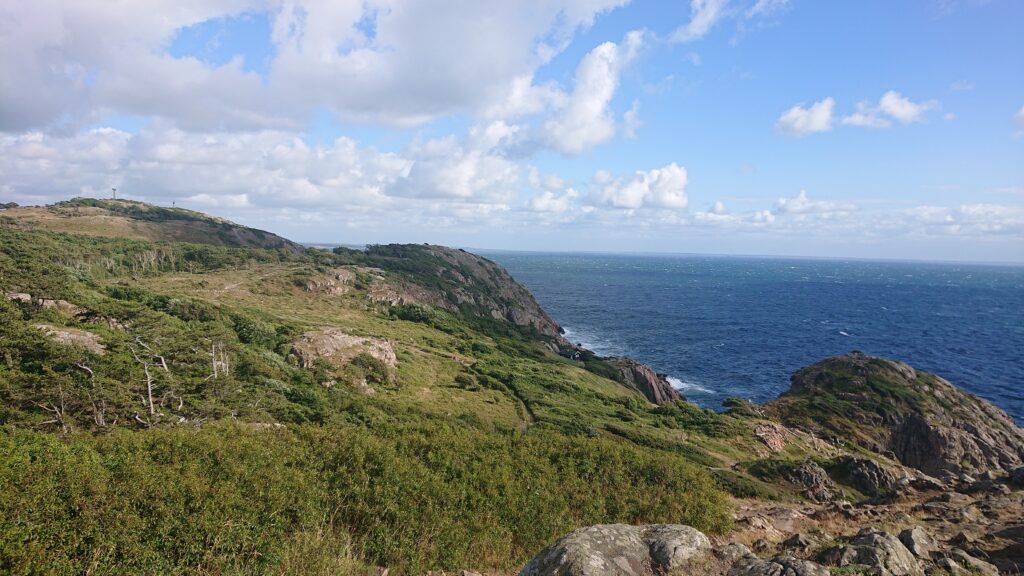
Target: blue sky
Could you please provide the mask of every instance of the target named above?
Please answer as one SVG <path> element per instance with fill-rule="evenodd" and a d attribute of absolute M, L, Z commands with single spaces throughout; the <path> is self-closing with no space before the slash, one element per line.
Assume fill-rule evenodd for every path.
<path fill-rule="evenodd" d="M 516 2 L 199 0 L 92 5 L 56 0 L 0 6 L 0 77 L 0 198 L 27 204 L 107 194 L 113 185 L 126 197 L 205 210 L 302 241 L 352 243 L 425 241 L 480 248 L 718 253 L 960 260 L 1024 261 L 1024 37 L 1024 4 L 1009 0 L 814 2 L 795 0 L 694 0 L 686 2 L 607 0 L 525 0 Z"/>

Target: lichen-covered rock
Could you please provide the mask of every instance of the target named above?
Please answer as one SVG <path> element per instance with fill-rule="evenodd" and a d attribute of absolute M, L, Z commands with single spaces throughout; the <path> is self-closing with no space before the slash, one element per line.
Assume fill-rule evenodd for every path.
<path fill-rule="evenodd" d="M 360 353 L 366 353 L 392 367 L 397 366 L 397 357 L 392 343 L 388 340 L 350 335 L 336 328 L 327 327 L 305 333 L 292 343 L 292 350 L 303 367 L 311 367 L 317 359 L 321 359 L 336 367 L 343 367 Z"/>
<path fill-rule="evenodd" d="M 755 426 L 754 431 L 754 435 L 764 443 L 771 452 L 780 452 L 785 449 L 786 444 L 785 439 L 785 429 L 778 424 L 771 422 L 764 422 Z"/>
<path fill-rule="evenodd" d="M 764 560 L 752 557 L 742 559 L 729 570 L 728 576 L 829 576 L 829 570 L 811 561 L 802 560 L 787 556 L 780 556 L 768 560 Z"/>
<path fill-rule="evenodd" d="M 960 549 L 953 549 L 947 557 L 954 562 L 951 572 L 955 575 L 999 576 L 999 571 L 997 567 L 990 563 L 977 558 Z"/>
<path fill-rule="evenodd" d="M 76 328 L 57 326 L 46 324 L 35 324 L 34 327 L 42 331 L 50 338 L 59 344 L 83 348 L 98 355 L 102 355 L 106 354 L 106 347 L 101 343 L 101 339 L 97 334 Z"/>
<path fill-rule="evenodd" d="M 704 534 L 689 526 L 677 525 L 655 525 L 637 526 L 615 524 L 593 526 L 576 530 L 538 553 L 520 572 L 520 576 L 649 576 L 683 568 L 693 561 L 707 558 L 711 548 L 710 542 Z"/>
<path fill-rule="evenodd" d="M 926 559 L 930 558 L 932 552 L 937 551 L 938 547 L 936 543 L 922 527 L 916 525 L 916 527 L 904 530 L 900 533 L 899 538 L 906 548 L 919 558 Z"/>
<path fill-rule="evenodd" d="M 880 576 L 923 576 L 924 572 L 917 559 L 898 538 L 886 532 L 863 530 L 849 545 L 830 549 L 821 554 L 821 559 L 828 564 L 840 566 L 861 565 L 867 566 Z"/>
<path fill-rule="evenodd" d="M 788 477 L 790 481 L 804 488 L 804 495 L 816 502 L 826 502 L 832 500 L 836 497 L 836 487 L 824 469 L 814 462 L 809 461 L 803 463 L 791 471 Z"/>
<path fill-rule="evenodd" d="M 834 472 L 840 479 L 865 494 L 871 496 L 878 496 L 892 491 L 897 486 L 897 477 L 892 471 L 872 460 L 864 458 L 858 458 L 851 456 L 843 456 L 836 460 Z"/>
<path fill-rule="evenodd" d="M 730 543 L 713 549 L 715 557 L 731 565 L 743 558 L 749 556 L 753 556 L 753 552 L 746 545 L 739 543 Z"/>

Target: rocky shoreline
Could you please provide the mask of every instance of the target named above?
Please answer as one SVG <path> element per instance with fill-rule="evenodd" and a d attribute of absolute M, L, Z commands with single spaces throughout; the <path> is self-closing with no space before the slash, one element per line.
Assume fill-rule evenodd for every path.
<path fill-rule="evenodd" d="M 753 429 L 770 454 L 785 452 L 792 437 L 809 437 L 821 452 L 782 473 L 781 481 L 796 487 L 804 500 L 734 499 L 734 529 L 726 535 L 708 537 L 688 525 L 600 525 L 578 529 L 545 548 L 524 566 L 518 576 L 623 576 L 700 574 L 726 576 L 813 576 L 833 574 L 865 574 L 891 576 L 1024 574 L 1024 434 L 1003 411 L 939 378 L 902 363 L 853 353 L 825 360 L 795 373 L 791 389 L 766 405 L 746 407 L 772 418 Z M 622 369 L 641 382 L 646 373 L 623 359 Z"/>

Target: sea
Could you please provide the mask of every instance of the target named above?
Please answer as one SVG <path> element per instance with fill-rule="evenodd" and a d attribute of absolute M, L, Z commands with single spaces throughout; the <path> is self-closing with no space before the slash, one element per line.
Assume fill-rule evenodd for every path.
<path fill-rule="evenodd" d="M 602 355 L 625 355 L 651 365 L 696 404 L 718 410 L 730 395 L 763 403 L 788 389 L 791 373 L 826 357 L 855 350 L 906 362 L 913 366 L 942 376 L 956 385 L 998 405 L 1024 426 L 1024 266 L 684 255 L 567 254 L 480 251 L 503 266 L 533 293 L 540 304 L 565 330 L 565 337 Z"/>

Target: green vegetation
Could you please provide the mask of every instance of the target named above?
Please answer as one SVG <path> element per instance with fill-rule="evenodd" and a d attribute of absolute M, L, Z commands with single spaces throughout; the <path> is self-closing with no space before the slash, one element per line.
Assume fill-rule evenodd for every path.
<path fill-rule="evenodd" d="M 0 435 L 0 449 L 5 456 L 0 474 L 0 555 L 12 572 L 86 573 L 178 573 L 195 571 L 257 573 L 277 568 L 314 534 L 320 535 L 307 562 L 330 563 L 353 554 L 369 563 L 387 565 L 412 573 L 435 566 L 491 566 L 512 568 L 554 538 L 576 526 L 602 522 L 684 521 L 714 533 L 728 526 L 722 498 L 703 473 L 675 458 L 607 439 L 573 440 L 551 431 L 523 436 L 490 434 L 454 423 L 424 422 L 366 428 L 355 426 L 264 428 L 224 423 L 193 429 L 180 428 L 61 437 L 10 428 Z"/>
<path fill-rule="evenodd" d="M 493 318 L 490 306 L 520 306 L 508 278 L 460 253 L 447 260 L 432 246 L 424 264 L 404 261 L 424 256 L 420 247 L 346 251 L 263 249 L 79 236 L 0 225 L 0 336 L 0 573 L 358 573 L 375 565 L 388 565 L 395 574 L 468 567 L 513 569 L 553 539 L 578 526 L 604 522 L 684 522 L 715 534 L 728 529 L 730 516 L 722 488 L 744 491 L 743 478 L 728 484 L 706 470 L 751 440 L 742 419 L 681 405 L 657 407 L 592 368 L 600 358 L 575 363 L 557 354 L 536 327 Z M 302 334 L 326 327 L 393 344 L 399 362 L 394 368 L 366 349 L 342 363 L 300 358 L 293 345 Z M 438 282 L 428 275 L 443 263 L 444 269 L 487 276 L 483 283 Z M 374 296 L 391 290 L 423 295 L 419 303 L 393 305 Z M 504 293 L 483 307 L 450 305 L 495 289 Z M 332 292 L 316 288 L 335 278 Z"/>

